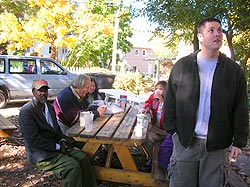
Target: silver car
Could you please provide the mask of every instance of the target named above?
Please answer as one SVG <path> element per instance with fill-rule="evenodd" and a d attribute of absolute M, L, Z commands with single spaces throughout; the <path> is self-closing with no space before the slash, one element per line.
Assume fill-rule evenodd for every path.
<path fill-rule="evenodd" d="M 32 99 L 32 94 L 31 87 L 33 80 L 40 79 L 45 79 L 48 83 L 50 87 L 49 95 L 50 99 L 54 98 L 58 93 L 59 91 L 68 86 L 71 81 L 76 75 L 71 73 L 54 60 L 50 58 L 45 58 L 32 56 L 18 56 L 0 55 L 0 108 L 4 108 L 8 102 Z"/>

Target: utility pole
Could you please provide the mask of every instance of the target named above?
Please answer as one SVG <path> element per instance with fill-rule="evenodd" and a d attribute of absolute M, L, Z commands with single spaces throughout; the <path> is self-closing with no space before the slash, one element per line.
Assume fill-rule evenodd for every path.
<path fill-rule="evenodd" d="M 113 42 L 112 57 L 112 73 L 115 74 L 116 74 L 116 63 L 117 47 L 118 36 L 119 26 L 119 22 L 120 10 L 121 0 L 118 0 L 117 3 L 117 9 L 115 19 L 114 33 L 113 38 Z"/>

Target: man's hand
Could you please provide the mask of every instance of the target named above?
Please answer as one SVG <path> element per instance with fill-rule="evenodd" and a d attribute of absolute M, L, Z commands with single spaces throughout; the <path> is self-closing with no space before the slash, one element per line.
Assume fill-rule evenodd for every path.
<path fill-rule="evenodd" d="M 107 106 L 105 105 L 101 105 L 103 106 L 99 106 L 97 109 L 97 111 L 98 111 L 100 116 L 102 116 L 107 110 Z"/>
<path fill-rule="evenodd" d="M 68 155 L 71 150 L 71 147 L 69 147 L 67 141 L 65 139 L 61 139 L 59 142 L 60 146 L 60 150 L 59 151 L 63 154 Z"/>
<path fill-rule="evenodd" d="M 231 151 L 231 155 L 230 153 L 231 160 L 237 161 L 235 160 L 241 155 L 242 151 L 240 148 L 233 146 L 232 145 Z"/>

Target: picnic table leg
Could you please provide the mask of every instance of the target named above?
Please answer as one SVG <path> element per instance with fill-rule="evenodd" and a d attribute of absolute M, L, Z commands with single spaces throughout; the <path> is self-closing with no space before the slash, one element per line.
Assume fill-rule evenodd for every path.
<path fill-rule="evenodd" d="M 114 149 L 116 152 L 119 159 L 124 170 L 134 171 L 138 171 L 137 167 L 133 158 L 129 149 L 127 145 L 115 144 L 113 144 L 114 148 Z"/>
<path fill-rule="evenodd" d="M 113 145 L 109 145 L 107 157 L 105 165 L 106 168 L 110 168 L 111 164 L 112 157 L 114 149 Z"/>
<path fill-rule="evenodd" d="M 86 152 L 89 158 L 92 158 L 98 149 L 100 147 L 101 143 L 97 143 L 89 141 L 87 142 L 86 143 L 83 148 L 83 151 Z"/>

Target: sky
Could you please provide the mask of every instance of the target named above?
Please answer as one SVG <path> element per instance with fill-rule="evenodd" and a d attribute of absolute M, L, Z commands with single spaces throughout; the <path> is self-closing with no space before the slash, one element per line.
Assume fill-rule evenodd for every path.
<path fill-rule="evenodd" d="M 147 18 L 141 16 L 141 17 L 134 18 L 132 21 L 131 26 L 136 30 L 142 30 L 144 31 L 151 30 L 151 27 L 147 21 Z M 142 2 L 139 2 L 135 0 L 124 0 L 124 5 L 126 6 L 127 4 L 127 6 L 131 4 L 131 5 L 135 7 L 139 10 L 141 10 L 144 6 Z"/>
<path fill-rule="evenodd" d="M 131 41 L 134 45 L 134 46 L 141 47 L 151 47 L 149 42 L 148 41 L 152 35 L 152 34 L 149 32 L 153 30 L 153 28 L 148 22 L 146 17 L 141 16 L 131 20 L 131 27 L 133 28 L 134 32 L 134 34 Z M 144 6 L 142 2 L 139 2 L 135 0 L 124 0 L 124 2 L 125 6 L 129 6 L 130 4 L 134 7 L 136 7 L 136 9 L 141 10 Z"/>

